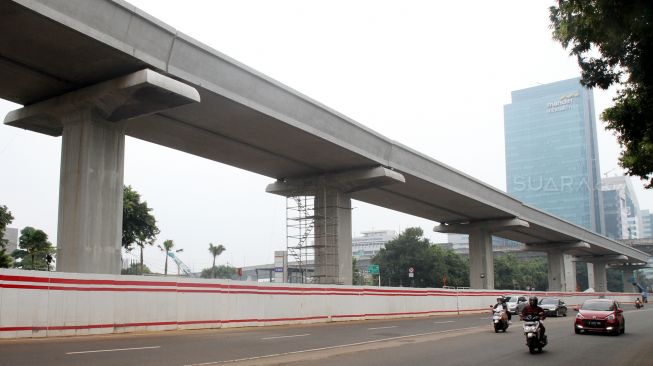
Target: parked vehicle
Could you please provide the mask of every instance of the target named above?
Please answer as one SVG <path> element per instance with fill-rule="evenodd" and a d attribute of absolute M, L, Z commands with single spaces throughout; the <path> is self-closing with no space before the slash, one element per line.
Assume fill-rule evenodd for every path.
<path fill-rule="evenodd" d="M 545 311 L 545 316 L 567 316 L 567 309 L 566 304 L 559 298 L 551 297 L 542 298 L 539 302 L 539 306 Z"/>
<path fill-rule="evenodd" d="M 492 321 L 495 333 L 497 333 L 500 331 L 506 332 L 509 326 L 508 318 L 506 310 L 501 307 L 499 307 L 493 310 L 493 314 Z"/>
<path fill-rule="evenodd" d="M 541 335 L 541 320 L 539 316 L 530 314 L 524 317 L 523 328 L 524 333 L 526 340 L 526 344 L 528 347 L 531 354 L 535 353 L 536 350 L 541 352 L 543 347 L 545 347 L 548 343 L 546 334 Z"/>
<path fill-rule="evenodd" d="M 574 330 L 577 335 L 583 332 L 596 332 L 609 333 L 615 335 L 623 334 L 625 331 L 625 320 L 623 316 L 623 311 L 617 301 L 610 299 L 593 299 L 585 301 L 579 309 L 573 309 L 578 312 L 575 319 L 574 326 Z"/>
<path fill-rule="evenodd" d="M 528 295 L 523 295 L 514 294 L 512 295 L 507 295 L 505 296 L 507 300 L 508 310 L 510 313 L 515 315 L 520 314 L 522 309 L 528 302 Z"/>

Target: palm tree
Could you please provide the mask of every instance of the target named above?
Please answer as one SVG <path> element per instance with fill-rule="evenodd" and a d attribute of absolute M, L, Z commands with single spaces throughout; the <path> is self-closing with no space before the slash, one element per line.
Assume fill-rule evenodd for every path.
<path fill-rule="evenodd" d="M 215 246 L 211 243 L 209 245 L 209 251 L 213 256 L 213 263 L 212 268 L 216 267 L 215 266 L 216 257 L 223 253 L 226 249 L 222 244 Z"/>
<path fill-rule="evenodd" d="M 174 244 L 173 240 L 165 240 L 163 244 L 163 248 L 161 245 L 158 246 L 160 250 L 165 252 L 165 260 L 164 275 L 167 275 L 168 259 L 168 253 L 172 251 Z M 180 249 L 175 251 L 175 252 L 179 252 L 183 250 L 184 249 Z"/>

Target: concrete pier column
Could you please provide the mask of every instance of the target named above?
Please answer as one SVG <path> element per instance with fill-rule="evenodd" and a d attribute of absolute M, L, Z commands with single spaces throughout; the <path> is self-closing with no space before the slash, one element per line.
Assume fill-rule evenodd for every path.
<path fill-rule="evenodd" d="M 125 137 L 123 123 L 111 123 L 94 115 L 91 109 L 72 112 L 62 118 L 63 125 L 57 246 L 57 270 L 65 272 L 94 273 L 120 273 L 121 263 L 121 253 L 124 155 Z"/>
<path fill-rule="evenodd" d="M 351 285 L 353 276 L 352 269 L 352 243 L 351 200 L 350 195 L 328 187 L 320 188 L 315 197 L 315 222 L 314 241 L 315 249 L 314 253 L 315 269 L 314 276 L 318 283 Z"/>
<path fill-rule="evenodd" d="M 575 266 L 572 256 L 564 253 L 564 251 L 560 249 L 547 250 L 548 264 L 548 277 L 549 291 L 568 292 L 576 291 L 576 279 Z"/>
<path fill-rule="evenodd" d="M 576 264 L 574 260 L 574 256 L 569 254 L 563 254 L 564 267 L 565 277 L 565 285 L 563 291 L 568 292 L 575 292 L 577 289 Z"/>
<path fill-rule="evenodd" d="M 604 262 L 596 262 L 592 263 L 594 279 L 594 288 L 596 292 L 607 292 L 607 284 L 606 263 Z"/>
<path fill-rule="evenodd" d="M 625 267 L 622 271 L 623 292 L 627 292 L 628 293 L 632 292 L 636 292 L 634 286 L 633 287 L 633 282 L 635 282 L 634 275 L 634 270 L 630 268 Z"/>
<path fill-rule="evenodd" d="M 334 173 L 300 177 L 280 179 L 266 187 L 266 192 L 280 195 L 286 197 L 313 197 L 313 212 L 306 218 L 306 225 L 302 227 L 300 236 L 313 237 L 313 244 L 304 248 L 309 255 L 312 248 L 314 264 L 313 282 L 324 284 L 336 284 L 351 285 L 353 280 L 352 261 L 352 236 L 351 193 L 360 191 L 405 182 L 404 176 L 385 167 L 378 166 Z M 288 227 L 297 228 L 295 218 L 289 218 Z"/>
<path fill-rule="evenodd" d="M 565 268 L 564 255 L 561 250 L 547 250 L 548 274 L 548 279 L 549 291 L 556 291 L 558 292 L 565 291 L 566 285 L 566 275 Z"/>
<path fill-rule="evenodd" d="M 595 286 L 596 286 L 595 275 L 593 263 L 589 262 L 585 264 L 587 268 L 588 287 L 592 288 L 596 291 L 598 291 Z"/>
<path fill-rule="evenodd" d="M 474 229 L 469 232 L 470 277 L 470 287 L 473 289 L 494 289 L 494 270 L 493 265 L 492 238 L 490 232 L 486 229 Z"/>
<path fill-rule="evenodd" d="M 62 136 L 62 146 L 57 247 L 57 271 L 87 273 L 119 274 L 121 266 L 122 211 L 125 128 L 129 120 L 176 107 L 200 101 L 199 93 L 192 87 L 148 69 L 145 69 L 81 89 L 13 111 L 5 119 L 6 124 L 31 130 L 53 136 Z"/>

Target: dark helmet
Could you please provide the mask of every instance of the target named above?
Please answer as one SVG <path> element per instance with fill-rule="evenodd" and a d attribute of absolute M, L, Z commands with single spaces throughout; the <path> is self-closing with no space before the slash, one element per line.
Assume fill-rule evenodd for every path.
<path fill-rule="evenodd" d="M 529 299 L 529 305 L 533 306 L 537 306 L 538 302 L 538 298 L 535 296 L 531 296 Z"/>
<path fill-rule="evenodd" d="M 501 302 L 504 303 L 508 302 L 507 301 L 507 298 L 504 296 L 501 297 Z"/>

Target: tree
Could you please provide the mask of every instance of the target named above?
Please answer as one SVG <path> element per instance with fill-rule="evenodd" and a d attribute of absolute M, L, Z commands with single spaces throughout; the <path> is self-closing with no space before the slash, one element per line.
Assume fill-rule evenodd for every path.
<path fill-rule="evenodd" d="M 209 252 L 212 254 L 213 258 L 213 262 L 212 267 L 216 267 L 215 266 L 216 257 L 223 253 L 226 249 L 222 244 L 215 246 L 211 243 L 209 243 Z"/>
<path fill-rule="evenodd" d="M 356 258 L 352 258 L 352 284 L 355 285 L 364 285 L 365 280 L 363 274 L 358 266 L 358 263 Z"/>
<path fill-rule="evenodd" d="M 423 232 L 421 228 L 408 228 L 396 238 L 387 243 L 373 259 L 372 263 L 379 265 L 382 279 L 392 286 L 401 286 L 408 285 L 418 287 L 442 287 L 446 281 L 448 285 L 457 286 L 469 286 L 469 266 L 465 260 L 451 250 L 446 250 L 437 245 L 432 245 L 428 239 L 423 237 Z M 409 268 L 414 268 L 413 277 L 409 277 Z"/>
<path fill-rule="evenodd" d="M 55 249 L 49 241 L 46 233 L 41 230 L 36 229 L 32 227 L 26 227 L 21 231 L 21 235 L 19 239 L 19 248 L 12 253 L 12 257 L 17 260 L 15 267 L 34 270 L 48 270 L 52 269 L 47 259 L 48 255 L 52 255 L 54 253 Z"/>
<path fill-rule="evenodd" d="M 168 257 L 169 257 L 168 253 L 173 251 L 174 245 L 174 244 L 173 240 L 165 240 L 162 246 L 158 245 L 159 249 L 165 253 L 165 260 L 164 275 L 167 275 L 168 261 Z M 174 251 L 175 252 L 179 252 L 183 251 L 183 249 L 179 249 Z"/>
<path fill-rule="evenodd" d="M 203 278 L 213 278 L 232 279 L 232 277 L 236 275 L 236 268 L 228 265 L 222 265 L 220 266 L 214 266 L 211 268 L 207 268 L 202 271 L 200 276 Z"/>
<path fill-rule="evenodd" d="M 132 263 L 128 268 L 124 269 L 121 270 L 121 274 L 124 275 L 133 275 L 150 274 L 152 273 L 150 269 L 145 265 L 141 266 L 141 263 Z"/>
<path fill-rule="evenodd" d="M 6 206 L 0 204 L 0 268 L 8 268 L 12 265 L 12 260 L 10 256 L 6 251 L 6 246 L 8 242 L 4 237 L 6 228 L 13 220 L 14 218 L 11 213 Z"/>
<path fill-rule="evenodd" d="M 545 258 L 540 258 L 520 259 L 513 253 L 506 253 L 500 256 L 496 256 L 494 260 L 495 282 L 495 288 L 500 289 L 521 289 L 534 288 L 537 290 L 546 290 L 548 287 L 548 266 Z"/>
<path fill-rule="evenodd" d="M 601 118 L 606 124 L 606 128 L 614 132 L 622 148 L 619 161 L 628 174 L 637 176 L 648 181 L 646 188 L 653 188 L 653 92 L 653 2 L 649 0 L 558 0 L 558 6 L 550 7 L 550 16 L 553 38 L 561 43 L 564 48 L 571 47 L 570 55 L 575 56 L 582 71 L 581 83 L 588 88 L 598 87 L 605 89 L 616 83 L 622 87 L 614 99 L 614 106 L 607 109 L 602 113 Z"/>
<path fill-rule="evenodd" d="M 140 248 L 140 265 L 143 269 L 143 251 L 144 245 L 153 245 L 156 235 L 160 232 L 156 224 L 156 219 L 149 212 L 153 210 L 148 207 L 145 201 L 141 202 L 141 196 L 129 186 L 125 186 L 123 192 L 123 211 L 122 234 L 122 246 L 128 251 L 132 250 L 134 244 Z"/>

